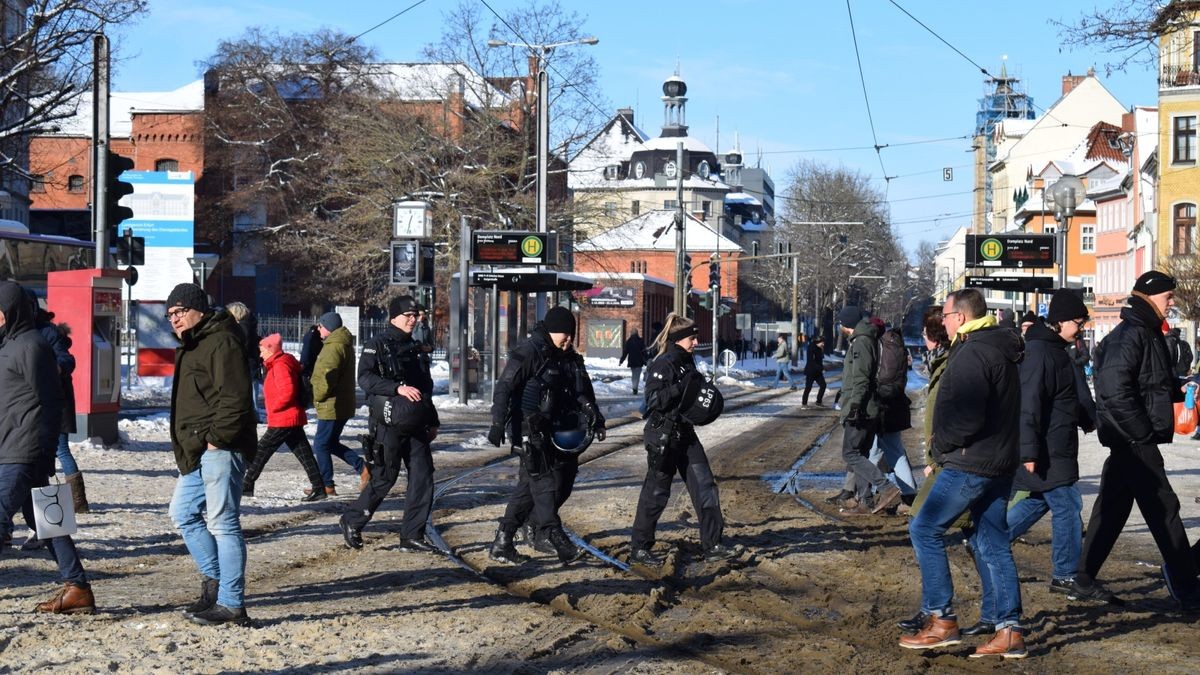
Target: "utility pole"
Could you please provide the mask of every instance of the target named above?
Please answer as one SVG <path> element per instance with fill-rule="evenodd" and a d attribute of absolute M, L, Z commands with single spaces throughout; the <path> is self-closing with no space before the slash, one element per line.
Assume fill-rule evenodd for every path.
<path fill-rule="evenodd" d="M 537 109 L 538 130 L 537 141 L 537 172 L 536 217 L 538 232 L 544 234 L 548 232 L 548 187 L 547 183 L 549 143 L 549 109 L 548 76 L 544 52 L 538 60 L 538 80 Z M 541 320 L 547 310 L 545 292 L 538 292 L 535 297 L 535 317 Z M 542 271 L 540 265 L 537 270 Z"/>
<path fill-rule="evenodd" d="M 460 217 L 460 274 L 458 299 L 459 359 L 460 363 L 459 378 L 459 404 L 466 405 L 468 401 L 468 363 L 469 359 L 468 298 L 471 250 L 471 233 L 468 217 L 464 215 Z"/>
<path fill-rule="evenodd" d="M 100 270 L 107 267 L 109 245 L 107 227 L 108 218 L 107 205 L 109 130 L 109 94 L 110 90 L 109 47 L 106 35 L 96 34 L 93 39 L 92 144 L 92 192 L 91 225 L 96 246 L 95 257 L 95 267 Z"/>
<path fill-rule="evenodd" d="M 679 141 L 677 145 L 676 170 L 676 196 L 677 200 L 676 233 L 676 267 L 674 305 L 674 312 L 681 317 L 686 317 L 686 297 L 684 273 L 684 260 L 686 243 L 684 230 L 686 221 L 686 214 L 683 203 L 683 142 Z"/>

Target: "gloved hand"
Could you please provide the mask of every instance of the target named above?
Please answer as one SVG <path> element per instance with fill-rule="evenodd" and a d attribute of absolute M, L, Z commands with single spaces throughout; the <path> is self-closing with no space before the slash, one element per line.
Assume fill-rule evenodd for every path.
<path fill-rule="evenodd" d="M 594 436 L 596 440 L 600 441 L 604 441 L 606 438 L 606 428 L 602 425 L 594 429 Z"/>
<path fill-rule="evenodd" d="M 526 415 L 526 420 L 528 428 L 527 441 L 538 447 L 545 445 L 547 441 L 546 436 L 547 418 L 539 412 L 533 412 Z"/>
<path fill-rule="evenodd" d="M 487 437 L 489 443 L 496 447 L 500 447 L 504 440 L 505 434 L 504 425 L 497 423 L 493 423 L 490 428 Z"/>

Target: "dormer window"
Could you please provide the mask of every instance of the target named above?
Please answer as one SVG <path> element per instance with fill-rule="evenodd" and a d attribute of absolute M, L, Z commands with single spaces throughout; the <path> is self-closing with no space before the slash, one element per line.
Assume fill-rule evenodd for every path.
<path fill-rule="evenodd" d="M 608 165 L 604 167 L 604 176 L 606 180 L 617 180 L 619 177 L 619 165 Z"/>

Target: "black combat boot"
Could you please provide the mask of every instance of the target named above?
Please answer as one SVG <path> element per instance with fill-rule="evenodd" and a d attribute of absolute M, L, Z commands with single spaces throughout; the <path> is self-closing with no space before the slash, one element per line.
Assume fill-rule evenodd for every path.
<path fill-rule="evenodd" d="M 509 564 L 518 565 L 528 561 L 528 557 L 518 553 L 513 543 L 513 534 L 505 531 L 503 528 L 498 528 L 495 539 L 489 551 L 489 558 L 495 561 Z"/>
<path fill-rule="evenodd" d="M 207 577 L 204 577 L 202 581 L 201 594 L 198 600 L 184 609 L 184 615 L 190 617 L 198 613 L 208 611 L 216 605 L 219 587 L 219 580 Z"/>
<path fill-rule="evenodd" d="M 567 564 L 576 560 L 582 556 L 582 552 L 575 545 L 561 527 L 554 527 L 547 532 L 546 537 L 550 544 L 556 552 L 561 563 Z"/>

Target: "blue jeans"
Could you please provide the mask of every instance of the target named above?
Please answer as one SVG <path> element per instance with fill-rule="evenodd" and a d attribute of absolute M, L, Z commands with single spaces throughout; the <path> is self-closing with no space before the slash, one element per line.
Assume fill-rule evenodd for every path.
<path fill-rule="evenodd" d="M 228 450 L 209 450 L 203 453 L 199 468 L 178 478 L 169 511 L 172 521 L 179 530 L 201 574 L 219 581 L 217 603 L 228 608 L 239 608 L 243 606 L 245 581 L 246 547 L 240 523 L 240 509 L 245 463 L 241 453 Z"/>
<path fill-rule="evenodd" d="M 62 433 L 59 437 L 57 449 L 57 458 L 63 474 L 67 476 L 75 474 L 79 472 L 78 466 L 71 453 L 68 441 L 68 434 Z"/>
<path fill-rule="evenodd" d="M 777 362 L 777 367 L 775 375 L 772 381 L 774 387 L 778 386 L 779 376 L 785 375 L 791 387 L 795 387 L 796 385 L 795 381 L 790 371 L 790 363 L 786 362 Z"/>
<path fill-rule="evenodd" d="M 1006 515 L 1006 504 L 1012 480 L 1011 476 L 992 478 L 946 467 L 937 476 L 924 504 L 910 523 L 909 530 L 922 578 L 922 611 L 939 616 L 953 615 L 953 584 L 944 543 L 942 537 L 963 511 L 969 509 L 976 526 L 971 542 L 984 589 L 983 605 L 987 614 L 981 614 L 981 619 L 996 624 L 997 630 L 1007 627 L 1019 627 L 1021 611 L 1020 586 L 1011 552 Z"/>
<path fill-rule="evenodd" d="M 878 433 L 876 443 L 868 458 L 873 463 L 878 464 L 880 458 L 886 459 L 887 463 L 891 466 L 898 486 L 904 495 L 915 495 L 917 491 L 917 485 L 901 437 L 901 432 L 891 432 L 887 433 Z"/>
<path fill-rule="evenodd" d="M 1054 579 L 1067 579 L 1075 576 L 1082 546 L 1082 499 L 1077 485 L 1073 483 L 1039 493 L 1033 493 L 1010 507 L 1007 516 L 1009 526 L 1010 540 L 1014 540 L 1029 530 L 1048 510 L 1052 514 L 1052 574 Z"/>
<path fill-rule="evenodd" d="M 36 469 L 33 464 L 0 464 L 0 522 L 7 524 L 11 523 L 13 517 L 31 502 L 31 489 L 49 484 L 44 470 Z M 58 567 L 61 581 L 79 584 L 86 584 L 87 580 L 72 539 L 68 536 L 49 538 L 48 548 Z"/>
<path fill-rule="evenodd" d="M 332 455 L 336 455 L 353 468 L 355 472 L 361 474 L 365 465 L 359 454 L 341 443 L 340 436 L 349 419 L 335 420 L 318 419 L 317 429 L 313 444 L 313 452 L 326 487 L 331 489 L 335 485 L 333 476 Z"/>

